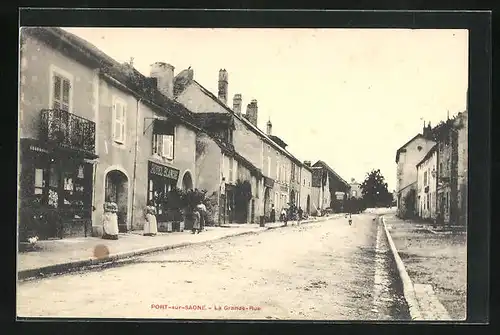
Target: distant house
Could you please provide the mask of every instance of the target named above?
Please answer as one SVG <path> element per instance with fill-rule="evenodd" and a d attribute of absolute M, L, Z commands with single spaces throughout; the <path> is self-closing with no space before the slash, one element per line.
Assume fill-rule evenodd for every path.
<path fill-rule="evenodd" d="M 437 194 L 436 192 L 437 188 L 437 151 L 438 145 L 434 145 L 431 149 L 416 166 L 417 172 L 417 192 L 418 214 L 422 219 L 436 220 Z"/>
<path fill-rule="evenodd" d="M 396 185 L 397 199 L 398 215 L 403 216 L 406 214 L 415 215 L 417 206 L 416 191 L 417 193 L 417 171 L 416 166 L 436 143 L 430 136 L 431 129 L 428 127 L 424 127 L 423 133 L 415 136 L 398 149 L 396 153 L 397 173 L 397 187 Z M 410 199 L 411 203 L 406 203 L 405 198 Z M 412 194 L 416 197 L 411 200 Z"/>
<path fill-rule="evenodd" d="M 323 161 L 319 160 L 312 166 L 315 168 L 319 168 L 328 183 L 327 187 L 325 186 L 325 190 L 322 194 L 327 194 L 328 199 L 325 197 L 323 197 L 323 201 L 325 201 L 323 208 L 331 208 L 338 212 L 342 212 L 344 207 L 344 202 L 346 199 L 350 189 L 349 183 L 348 183 L 342 178 L 327 164 Z M 335 192 L 339 192 L 343 193 L 342 199 L 336 197 L 339 194 Z M 326 202 L 327 199 L 330 202 Z"/>
<path fill-rule="evenodd" d="M 442 223 L 447 224 L 460 224 L 465 225 L 467 216 L 467 184 L 468 180 L 467 176 L 468 156 L 468 112 L 459 113 L 456 117 L 455 117 L 439 124 L 433 131 L 434 137 L 438 143 L 437 168 L 438 173 L 437 194 L 437 207 L 438 215 Z"/>
<path fill-rule="evenodd" d="M 361 183 L 357 182 L 354 178 L 352 178 L 350 184 L 349 182 L 350 189 L 349 198 L 355 198 L 359 199 L 362 198 L 362 194 Z"/>

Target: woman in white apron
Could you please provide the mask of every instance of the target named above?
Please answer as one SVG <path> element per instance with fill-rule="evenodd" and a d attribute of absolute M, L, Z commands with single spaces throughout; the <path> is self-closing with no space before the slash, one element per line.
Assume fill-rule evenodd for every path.
<path fill-rule="evenodd" d="M 144 226 L 144 231 L 143 235 L 146 236 L 154 236 L 156 235 L 158 230 L 157 230 L 156 209 L 152 201 L 149 201 L 148 204 L 145 209 L 145 218 L 146 220 Z"/>
<path fill-rule="evenodd" d="M 103 221 L 103 239 L 107 239 L 116 240 L 118 239 L 118 225 L 117 214 L 118 208 L 116 203 L 108 201 L 104 203 L 103 208 L 104 208 Z"/>

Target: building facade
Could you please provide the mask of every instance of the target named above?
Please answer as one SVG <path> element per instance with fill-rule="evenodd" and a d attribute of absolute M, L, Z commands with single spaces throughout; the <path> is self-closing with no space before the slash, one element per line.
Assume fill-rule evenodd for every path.
<path fill-rule="evenodd" d="M 301 169 L 300 178 L 301 178 L 300 199 L 299 206 L 302 208 L 303 212 L 309 215 L 312 213 L 312 170 L 310 161 L 304 161 L 303 165 Z"/>
<path fill-rule="evenodd" d="M 349 184 L 350 190 L 349 197 L 352 198 L 360 199 L 363 197 L 362 193 L 361 184 L 358 182 L 353 178 L 351 178 L 351 182 Z"/>
<path fill-rule="evenodd" d="M 409 215 L 413 215 L 417 214 L 417 198 L 416 194 L 417 178 L 417 171 L 416 166 L 436 143 L 436 142 L 432 140 L 428 134 L 428 130 L 424 126 L 424 133 L 417 135 L 397 150 L 396 154 L 397 174 L 397 183 L 396 187 L 397 197 L 397 211 L 399 216 Z"/>
<path fill-rule="evenodd" d="M 98 156 L 98 149 L 96 141 L 96 131 L 98 115 L 98 103 L 95 94 L 98 83 L 98 62 L 93 56 L 81 54 L 70 40 L 62 37 L 56 28 L 23 28 L 21 32 L 20 61 L 19 145 L 19 232 L 21 238 L 25 238 L 27 234 L 36 235 L 40 238 L 60 238 L 70 236 L 89 236 L 91 232 L 95 161 Z"/>
<path fill-rule="evenodd" d="M 149 200 L 158 208 L 157 220 L 171 220 L 169 213 L 168 194 L 175 189 L 192 189 L 196 187 L 196 134 L 203 130 L 195 125 L 195 119 L 190 119 L 191 113 L 182 105 L 173 101 L 173 68 L 163 62 L 152 65 L 151 77 L 146 77 L 135 70 L 131 64 L 120 64 L 85 41 L 59 28 L 30 28 L 22 32 L 23 48 L 21 58 L 22 68 L 20 113 L 21 147 L 26 149 L 20 150 L 20 226 L 44 228 L 38 233 L 43 238 L 72 236 L 102 235 L 103 202 L 112 201 L 118 205 L 118 223 L 120 232 L 143 228 L 144 222 L 143 210 Z M 34 210 L 41 213 L 32 216 Z M 176 221 L 183 220 L 177 214 Z"/>
<path fill-rule="evenodd" d="M 431 148 L 431 149 L 416 166 L 417 172 L 417 191 L 418 213 L 419 217 L 424 219 L 433 221 L 436 220 L 437 206 L 437 151 L 437 144 Z"/>
<path fill-rule="evenodd" d="M 329 208 L 336 212 L 344 212 L 346 206 L 346 202 L 350 189 L 349 184 L 342 178 L 327 164 L 323 161 L 319 160 L 312 166 L 321 168 L 327 176 L 328 188 L 328 192 L 323 192 L 329 195 L 323 199 L 328 201 L 323 208 Z"/>
<path fill-rule="evenodd" d="M 458 115 L 456 119 L 455 126 L 457 130 L 458 144 L 458 157 L 457 172 L 458 176 L 457 180 L 458 192 L 457 191 L 458 197 L 457 201 L 458 211 L 457 223 L 464 226 L 467 224 L 468 210 L 468 111 L 466 110 Z"/>
<path fill-rule="evenodd" d="M 320 215 L 325 210 L 330 207 L 331 199 L 330 190 L 329 175 L 326 170 L 322 167 L 318 166 L 313 166 L 312 169 L 312 211 L 313 215 Z"/>
<path fill-rule="evenodd" d="M 231 119 L 231 126 L 219 127 L 218 136 L 224 139 L 234 151 L 233 155 L 252 175 L 246 180 L 240 180 L 240 182 L 248 181 L 252 187 L 252 198 L 248 205 L 249 221 L 253 222 L 262 216 L 269 218 L 272 205 L 277 212 L 292 202 L 296 204 L 300 201 L 300 171 L 302 163 L 286 150 L 286 143 L 271 133 L 272 125 L 268 124 L 267 134 L 257 127 L 258 109 L 257 100 L 253 99 L 247 106 L 246 113 L 242 114 L 242 94 L 235 94 L 232 109 L 227 106 L 228 88 L 228 72 L 222 68 L 219 72 L 218 83 L 218 96 L 214 95 L 195 80 L 192 69 L 182 70 L 174 79 L 174 93 L 177 100 L 201 118 L 217 119 L 221 120 L 226 118 L 218 114 L 222 114 Z M 230 202 L 231 194 L 222 195 L 227 205 L 224 210 L 229 212 L 233 209 Z M 226 161 L 234 170 L 238 170 L 236 159 Z M 230 192 L 232 185 L 224 190 Z M 245 176 L 245 172 L 239 176 Z"/>
<path fill-rule="evenodd" d="M 263 178 L 258 166 L 262 166 L 261 147 L 261 141 L 257 135 L 246 131 L 243 119 L 226 106 L 226 100 L 220 91 L 218 98 L 194 80 L 194 73 L 192 69 L 181 71 L 174 79 L 174 89 L 177 100 L 192 111 L 202 128 L 207 131 L 208 135 L 199 134 L 197 138 L 197 154 L 196 163 L 199 168 L 196 178 L 201 181 L 200 188 L 207 190 L 209 194 L 216 194 L 218 205 L 218 212 L 215 216 L 220 224 L 236 222 L 256 222 L 263 213 L 263 206 L 262 202 L 263 194 Z M 227 85 L 227 72 L 221 70 L 219 74 L 219 87 L 222 91 Z M 201 149 L 202 145 L 206 147 L 203 153 Z M 248 198 L 241 195 L 247 192 Z M 249 186 L 248 192 L 244 191 Z M 246 144 L 242 141 L 246 139 Z"/>

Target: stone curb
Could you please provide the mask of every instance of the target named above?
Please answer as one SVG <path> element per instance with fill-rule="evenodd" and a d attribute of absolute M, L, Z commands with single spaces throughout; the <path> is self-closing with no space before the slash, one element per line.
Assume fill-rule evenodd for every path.
<path fill-rule="evenodd" d="M 105 263 L 114 262 L 124 259 L 162 251 L 196 245 L 200 245 L 206 243 L 231 237 L 253 234 L 265 231 L 265 230 L 260 230 L 240 232 L 208 240 L 192 242 L 187 242 L 141 249 L 113 254 L 108 257 L 99 259 L 94 257 L 87 259 L 62 263 L 24 270 L 18 272 L 18 280 L 22 281 L 53 274 L 62 274 L 88 267 L 94 266 Z"/>
<path fill-rule="evenodd" d="M 239 232 L 208 240 L 193 242 L 188 242 L 141 249 L 113 254 L 108 257 L 99 259 L 94 257 L 87 259 L 62 263 L 24 270 L 18 271 L 17 277 L 19 281 L 23 281 L 53 274 L 62 274 L 78 270 L 83 268 L 90 267 L 105 263 L 115 262 L 119 260 L 130 258 L 152 253 L 190 246 L 198 245 L 228 238 L 233 237 L 251 234 L 257 234 L 265 231 L 285 227 L 283 226 L 279 226 L 275 227 L 259 227 L 251 231 Z M 301 224 L 315 222 L 319 222 L 327 220 L 329 218 L 322 218 L 322 219 L 302 221 Z M 286 226 L 291 227 L 292 225 Z"/>
<path fill-rule="evenodd" d="M 398 272 L 403 285 L 404 296 L 409 308 L 410 315 L 413 320 L 423 320 L 419 305 L 416 296 L 415 290 L 412 282 L 399 255 L 395 245 L 389 232 L 386 225 L 385 221 L 384 216 L 380 216 L 380 219 L 384 227 L 385 232 L 395 261 L 397 266 Z"/>

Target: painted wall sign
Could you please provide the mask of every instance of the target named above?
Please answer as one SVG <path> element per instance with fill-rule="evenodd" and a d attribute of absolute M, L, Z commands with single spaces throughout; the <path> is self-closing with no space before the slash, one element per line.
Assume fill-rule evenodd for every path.
<path fill-rule="evenodd" d="M 178 170 L 174 168 L 162 165 L 149 161 L 149 171 L 151 174 L 159 176 L 177 181 L 177 180 L 179 176 L 179 170 Z"/>

